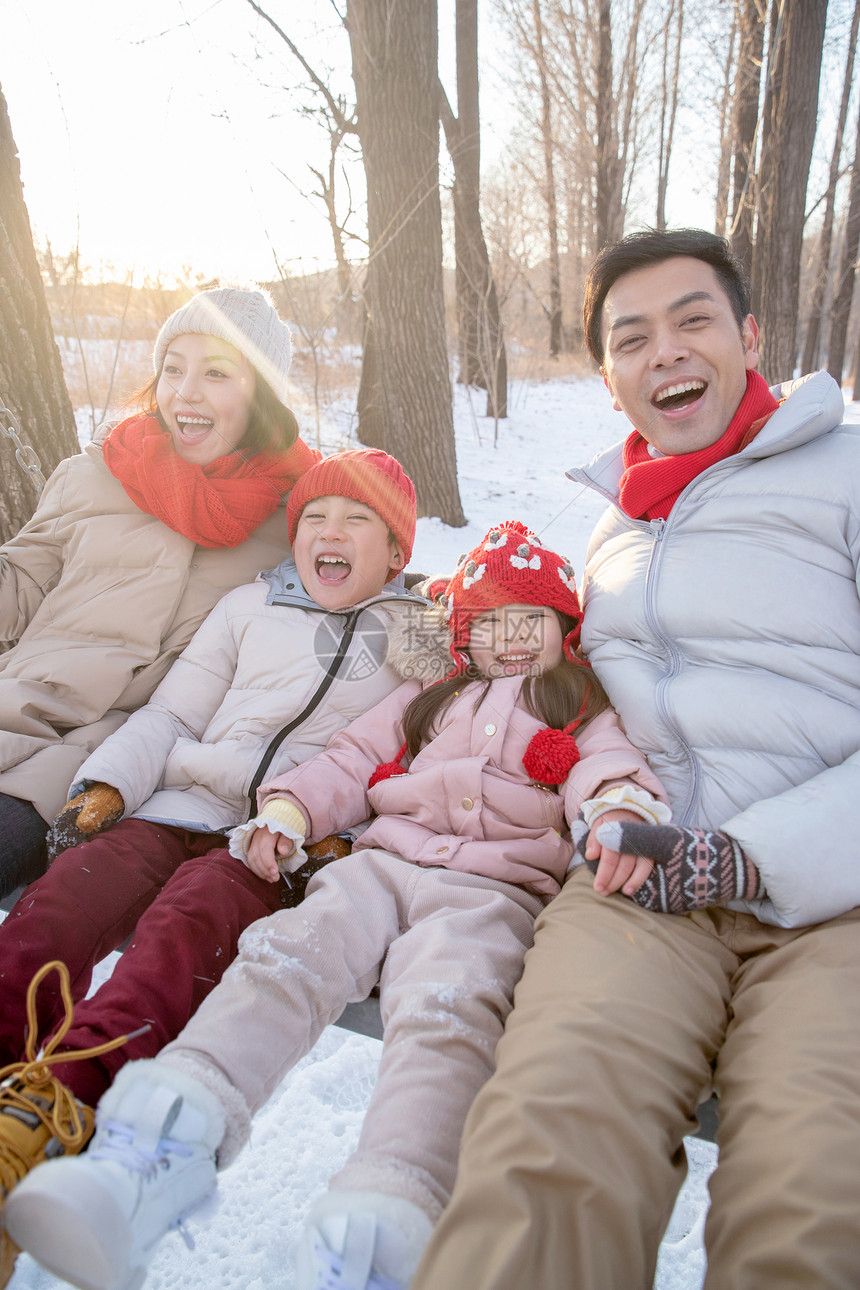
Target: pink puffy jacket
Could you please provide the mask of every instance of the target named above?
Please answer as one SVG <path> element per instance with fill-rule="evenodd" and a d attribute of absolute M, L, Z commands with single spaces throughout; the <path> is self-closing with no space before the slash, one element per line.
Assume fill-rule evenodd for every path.
<path fill-rule="evenodd" d="M 581 802 L 614 783 L 631 782 L 665 801 L 665 794 L 642 754 L 630 744 L 614 711 L 607 710 L 576 732 L 581 758 L 558 790 L 539 787 L 528 776 L 521 761 L 531 737 L 545 725 L 527 711 L 520 698 L 524 678 L 494 679 L 482 701 L 475 706 L 482 687 L 467 685 L 437 722 L 437 732 L 408 766 L 408 774 L 390 776 L 368 790 L 368 782 L 378 764 L 393 761 L 403 742 L 401 718 L 408 701 L 421 690 L 418 682 L 407 682 L 332 739 L 325 752 L 260 788 L 260 804 L 272 796 L 285 797 L 300 808 L 308 821 L 309 842 L 375 817 L 356 843 L 353 850 L 379 846 L 423 866 L 443 866 L 521 885 L 548 898 L 557 894 L 574 851 L 566 825 L 577 817 Z"/>

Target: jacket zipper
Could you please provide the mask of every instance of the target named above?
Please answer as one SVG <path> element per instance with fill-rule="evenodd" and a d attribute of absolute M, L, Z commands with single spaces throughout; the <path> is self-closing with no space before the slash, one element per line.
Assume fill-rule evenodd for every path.
<path fill-rule="evenodd" d="M 688 823 L 693 819 L 700 794 L 700 772 L 698 760 L 674 719 L 670 715 L 666 696 L 670 684 L 680 673 L 681 655 L 674 643 L 661 629 L 656 610 L 656 586 L 663 543 L 668 521 L 663 519 L 656 519 L 648 522 L 654 540 L 646 574 L 646 618 L 656 639 L 662 643 L 669 657 L 669 669 L 657 683 L 655 701 L 658 714 L 666 726 L 673 731 L 686 756 L 690 766 L 692 785 L 690 794 L 680 823 Z"/>
<path fill-rule="evenodd" d="M 362 610 L 352 610 L 346 617 L 343 631 L 337 651 L 331 660 L 324 676 L 304 709 L 281 729 L 270 741 L 253 777 L 248 793 L 250 809 L 249 819 L 257 812 L 257 791 L 276 753 L 286 737 L 312 714 L 330 687 L 339 672 L 347 653 Z"/>

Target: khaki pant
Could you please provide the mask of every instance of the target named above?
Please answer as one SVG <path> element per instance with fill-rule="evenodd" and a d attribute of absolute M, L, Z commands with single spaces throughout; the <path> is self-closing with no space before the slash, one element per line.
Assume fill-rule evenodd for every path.
<path fill-rule="evenodd" d="M 648 1290 L 653 1284 L 657 1250 L 686 1170 L 682 1136 L 694 1130 L 695 1106 L 712 1082 L 720 1096 L 719 1164 L 711 1183 L 712 1204 L 706 1230 L 707 1290 L 837 1290 L 860 1287 L 860 910 L 814 927 L 789 930 L 767 927 L 750 916 L 717 909 L 679 917 L 649 913 L 621 897 L 597 897 L 587 872 L 579 871 L 541 915 L 497 1059 L 497 1072 L 479 1096 L 467 1121 L 456 1188 L 411 1286 L 417 1290 Z"/>
<path fill-rule="evenodd" d="M 339 1188 L 374 1190 L 403 1197 L 422 1207 L 435 1222 L 453 1187 L 463 1122 L 475 1095 L 492 1072 L 495 1053 L 542 901 L 524 890 L 492 879 L 440 868 L 424 869 L 379 849 L 360 851 L 321 870 L 310 880 L 303 904 L 260 920 L 243 934 L 237 959 L 163 1058 L 197 1075 L 223 1102 L 228 1120 L 227 1157 L 234 1154 L 245 1132 L 243 1112 L 254 1113 L 270 1096 L 287 1071 L 313 1046 L 326 1024 L 337 1019 L 346 1003 L 363 999 L 379 981 L 385 1039 L 378 1079 L 356 1152 L 332 1182 Z M 238 1091 L 242 1110 L 234 1113 Z"/>

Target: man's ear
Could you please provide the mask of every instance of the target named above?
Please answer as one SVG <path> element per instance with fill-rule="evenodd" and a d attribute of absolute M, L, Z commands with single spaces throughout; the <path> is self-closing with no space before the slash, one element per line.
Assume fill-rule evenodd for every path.
<path fill-rule="evenodd" d="M 389 564 L 391 569 L 395 571 L 399 571 L 404 567 L 405 563 L 404 556 L 399 546 L 396 542 L 391 545 L 389 555 Z"/>
<path fill-rule="evenodd" d="M 759 336 L 758 326 L 752 314 L 748 314 L 744 320 L 741 331 L 742 341 L 745 353 L 745 366 L 748 371 L 757 368 L 759 360 L 758 344 Z"/>
<path fill-rule="evenodd" d="M 604 384 L 612 397 L 612 406 L 614 410 L 621 412 L 623 410 L 615 395 L 610 382 L 606 374 L 605 369 L 601 366 L 599 371 Z"/>

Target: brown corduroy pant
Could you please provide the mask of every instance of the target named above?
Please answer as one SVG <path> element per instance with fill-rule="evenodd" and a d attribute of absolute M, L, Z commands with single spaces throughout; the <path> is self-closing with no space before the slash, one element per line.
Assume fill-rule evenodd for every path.
<path fill-rule="evenodd" d="M 596 897 L 589 874 L 581 869 L 543 912 L 497 1055 L 497 1072 L 478 1096 L 466 1124 L 455 1191 L 426 1252 L 410 1290 L 650 1290 L 659 1244 L 685 1173 L 684 1135 L 695 1130 L 695 1105 L 713 1084 L 720 1096 L 719 1164 L 711 1182 L 712 1202 L 706 1229 L 707 1290 L 857 1290 L 860 1280 L 860 909 L 817 926 L 787 930 L 764 925 L 749 915 L 718 909 L 678 917 L 647 912 L 620 896 Z"/>

